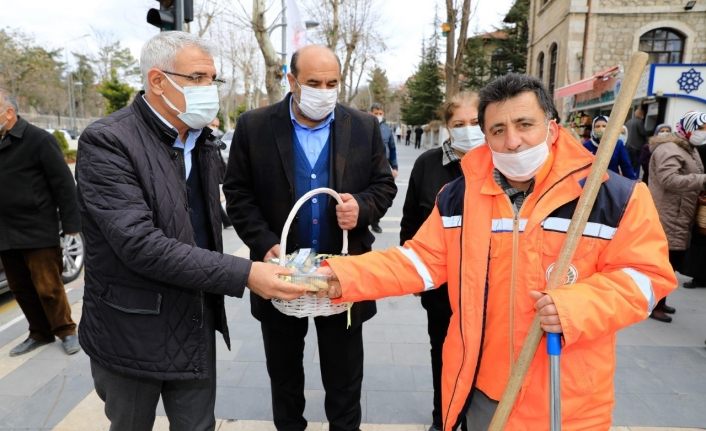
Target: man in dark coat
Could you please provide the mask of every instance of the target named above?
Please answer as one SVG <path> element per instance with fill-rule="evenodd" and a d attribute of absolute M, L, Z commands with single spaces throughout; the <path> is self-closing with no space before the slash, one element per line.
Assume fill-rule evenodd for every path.
<path fill-rule="evenodd" d="M 384 115 L 384 109 L 382 104 L 376 102 L 371 105 L 370 109 L 370 113 L 376 117 L 379 123 L 381 136 L 387 158 L 392 172 L 393 178 L 396 178 L 398 174 L 398 165 L 397 161 L 395 140 L 392 130 L 386 122 Z M 379 220 L 374 220 L 371 224 L 371 229 L 376 233 L 382 233 L 382 229 L 379 224 Z"/>
<path fill-rule="evenodd" d="M 78 151 L 77 174 L 79 203 L 85 229 L 86 263 L 84 303 L 79 342 L 91 359 L 91 369 L 97 394 L 103 399 L 112 430 L 151 431 L 160 395 L 172 430 L 213 430 L 216 387 L 215 330 L 220 331 L 229 347 L 229 340 L 223 295 L 242 297 L 245 285 L 263 297 L 294 298 L 302 294 L 303 288 L 281 281 L 276 275 L 286 272 L 279 267 L 222 254 L 222 234 L 219 207 L 219 181 L 222 174 L 219 150 L 207 126 L 217 114 L 219 104 L 212 47 L 197 37 L 185 32 L 161 32 L 143 46 L 140 65 L 146 89 L 130 105 L 89 126 L 81 136 Z"/>
<path fill-rule="evenodd" d="M 305 193 L 317 187 L 329 187 L 340 193 L 344 204 L 339 205 L 324 195 L 317 196 L 301 209 L 289 234 L 287 253 L 302 248 L 312 248 L 321 253 L 340 253 L 342 244 L 342 229 L 349 230 L 349 253 L 359 254 L 371 249 L 374 237 L 366 226 L 383 215 L 392 203 L 396 190 L 375 117 L 336 104 L 340 75 L 340 63 L 333 52 L 323 46 L 307 46 L 296 52 L 291 59 L 291 73 L 287 75 L 292 92 L 282 102 L 241 115 L 236 129 L 223 188 L 227 201 L 227 210 L 239 236 L 247 244 L 254 262 L 279 256 L 280 235 L 286 219 L 296 200 Z M 362 323 L 376 313 L 375 302 L 355 303 L 351 309 L 351 326 L 347 327 L 347 313 L 315 318 L 323 384 L 326 391 L 325 408 L 331 431 L 357 431 L 361 421 L 360 395 L 363 372 Z M 267 299 L 257 295 L 251 295 L 251 312 L 261 323 L 268 371 L 271 381 L 274 423 L 277 430 L 304 431 L 308 423 L 303 416 L 305 403 L 303 359 L 304 339 L 308 326 L 308 319 L 288 316 L 279 312 Z"/>
<path fill-rule="evenodd" d="M 63 269 L 59 230 L 61 225 L 67 240 L 80 234 L 80 222 L 74 181 L 56 140 L 52 135 L 19 117 L 17 101 L 7 91 L 0 89 L 0 254 L 8 283 L 29 324 L 29 337 L 10 351 L 10 357 L 30 352 L 40 346 L 54 341 L 56 336 L 61 339 L 66 354 L 74 354 L 80 350 L 76 333 L 76 325 L 73 321 L 61 276 Z"/>

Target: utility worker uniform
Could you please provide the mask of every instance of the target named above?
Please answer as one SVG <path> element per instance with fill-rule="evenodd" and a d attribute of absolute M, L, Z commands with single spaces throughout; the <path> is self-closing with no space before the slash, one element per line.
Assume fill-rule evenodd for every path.
<path fill-rule="evenodd" d="M 436 207 L 414 238 L 403 246 L 353 257 L 335 258 L 326 261 L 340 280 L 343 296 L 335 301 L 354 301 L 420 292 L 447 283 L 453 313 L 443 351 L 442 398 L 444 429 L 450 431 L 473 389 L 480 390 L 491 399 L 499 402 L 536 312 L 529 290 L 543 291 L 566 236 L 566 232 L 594 158 L 561 127 L 547 160 L 536 176 L 532 190 L 517 213 L 503 190 L 494 179 L 491 152 L 486 145 L 467 154 L 462 161 L 464 176 L 446 185 L 437 198 Z M 564 430 L 609 430 L 614 402 L 615 335 L 618 330 L 646 318 L 658 300 L 676 287 L 676 277 L 669 263 L 666 238 L 647 186 L 610 172 L 606 174 L 567 274 L 567 284 L 548 292 L 557 307 L 564 334 L 561 368 L 562 421 Z M 507 423 L 506 430 L 549 430 L 549 365 L 543 340 L 528 372 Z"/>

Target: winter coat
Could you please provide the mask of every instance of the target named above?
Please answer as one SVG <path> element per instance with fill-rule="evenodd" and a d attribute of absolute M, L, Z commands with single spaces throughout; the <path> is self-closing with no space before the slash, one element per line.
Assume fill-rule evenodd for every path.
<path fill-rule="evenodd" d="M 650 161 L 650 176 L 649 187 L 659 213 L 660 220 L 667 235 L 670 250 L 687 250 L 690 239 L 690 233 L 695 217 L 698 193 L 706 188 L 706 178 L 703 165 L 696 149 L 685 140 L 675 134 L 663 136 L 654 136 L 650 138 L 650 147 L 652 154 Z"/>
<path fill-rule="evenodd" d="M 101 366 L 123 374 L 166 380 L 207 378 L 211 373 L 213 327 L 221 331 L 228 346 L 229 340 L 222 295 L 242 296 L 251 263 L 235 256 L 222 254 L 222 238 L 219 191 L 220 169 L 219 150 L 207 129 L 201 132 L 192 155 L 192 162 L 200 171 L 203 195 L 207 213 L 209 242 L 214 245 L 213 251 L 196 247 L 188 202 L 183 154 L 172 148 L 178 133 L 158 118 L 140 94 L 132 104 L 90 125 L 83 133 L 79 141 L 77 168 L 78 193 L 86 246 L 84 301 L 79 333 L 80 343 L 86 353 Z"/>
<path fill-rule="evenodd" d="M 453 312 L 443 350 L 442 407 L 444 431 L 451 431 L 474 386 L 493 399 L 499 399 L 507 383 L 512 359 L 516 360 L 536 312 L 528 291 L 545 289 L 547 280 L 559 254 L 584 183 L 594 159 L 561 128 L 558 140 L 551 144 L 550 159 L 535 177 L 534 189 L 516 215 L 506 194 L 494 180 L 491 154 L 487 145 L 473 150 L 461 160 L 464 176 L 448 184 L 440 193 L 433 211 L 412 240 L 399 247 L 354 257 L 326 260 L 340 280 L 344 301 L 407 294 L 430 289 L 447 282 Z M 568 283 L 548 292 L 557 308 L 563 329 L 563 347 L 561 364 L 562 418 L 563 430 L 608 430 L 611 424 L 614 390 L 616 331 L 646 318 L 656 303 L 676 286 L 676 279 L 668 260 L 667 242 L 646 186 L 609 172 L 603 182 L 567 274 Z M 533 359 L 507 423 L 506 430 L 531 431 L 549 429 L 549 369 L 544 340 Z"/>
<path fill-rule="evenodd" d="M 294 134 L 290 111 L 291 92 L 279 103 L 247 112 L 240 116 L 233 139 L 223 191 L 226 197 L 228 214 L 238 235 L 250 249 L 250 256 L 253 261 L 261 261 L 269 250 L 281 241 L 282 228 L 295 202 L 296 187 Z M 330 127 L 331 149 L 329 153 L 330 160 L 329 187 L 340 193 L 351 193 L 359 205 L 357 225 L 348 232 L 348 254 L 356 255 L 370 250 L 375 238 L 368 228 L 372 220 L 379 220 L 391 205 L 397 190 L 383 149 L 378 121 L 371 115 L 337 104 L 334 113 L 335 118 Z M 335 201 L 329 198 L 326 213 L 325 229 L 319 234 L 329 246 L 320 245 L 319 253 L 340 253 L 342 245 L 342 232 L 336 220 Z M 251 293 L 251 312 L 258 320 L 285 327 L 292 318 L 276 310 L 270 301 Z M 370 301 L 354 304 L 351 310 L 351 326 L 356 327 L 376 314 L 375 302 Z M 300 214 L 295 217 L 289 233 L 286 252 L 290 253 L 308 243 L 299 238 L 299 223 L 310 222 Z M 325 319 L 341 319 L 341 327 L 345 327 L 346 313 L 341 313 Z"/>
<path fill-rule="evenodd" d="M 0 250 L 59 247 L 59 236 L 60 222 L 64 233 L 80 233 L 81 226 L 76 195 L 75 183 L 55 138 L 49 133 L 19 118 L 0 143 Z"/>

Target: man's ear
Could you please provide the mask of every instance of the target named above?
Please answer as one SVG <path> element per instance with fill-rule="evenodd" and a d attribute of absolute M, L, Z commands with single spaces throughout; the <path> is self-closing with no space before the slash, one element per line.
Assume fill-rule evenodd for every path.
<path fill-rule="evenodd" d="M 153 68 L 148 71 L 147 75 L 147 79 L 148 83 L 146 91 L 150 92 L 157 96 L 161 96 L 164 92 L 165 79 L 164 75 L 161 71 L 156 68 Z"/>
<path fill-rule="evenodd" d="M 553 119 L 549 121 L 550 138 L 548 143 L 551 144 L 557 140 L 559 133 L 560 126 L 557 124 L 556 120 Z"/>

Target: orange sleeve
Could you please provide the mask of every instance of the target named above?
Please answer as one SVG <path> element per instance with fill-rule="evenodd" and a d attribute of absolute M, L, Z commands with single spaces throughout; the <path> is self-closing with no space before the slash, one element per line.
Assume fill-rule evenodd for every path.
<path fill-rule="evenodd" d="M 402 246 L 394 247 L 381 251 L 372 251 L 359 256 L 337 257 L 326 260 L 325 264 L 331 267 L 340 282 L 343 295 L 334 302 L 353 302 L 414 293 L 432 289 L 446 282 L 447 276 L 446 265 L 447 253 L 444 228 L 437 207 L 433 211 L 414 237 Z"/>
<path fill-rule="evenodd" d="M 549 292 L 558 310 L 565 340 L 567 344 L 600 338 L 646 318 L 658 300 L 664 297 L 676 288 L 677 280 L 669 261 L 667 240 L 651 196 L 644 183 L 638 183 L 628 203 L 626 210 L 614 236 L 600 254 L 595 273 L 577 283 L 559 287 Z"/>

